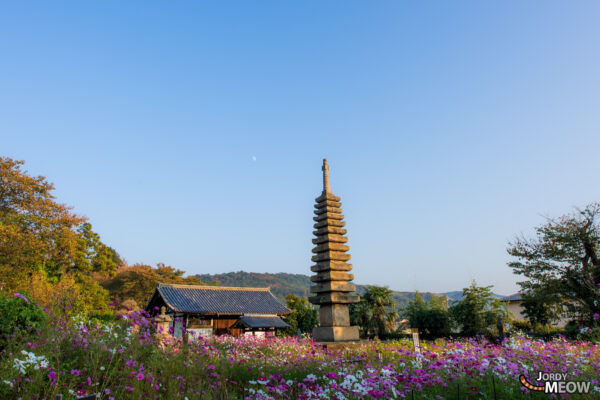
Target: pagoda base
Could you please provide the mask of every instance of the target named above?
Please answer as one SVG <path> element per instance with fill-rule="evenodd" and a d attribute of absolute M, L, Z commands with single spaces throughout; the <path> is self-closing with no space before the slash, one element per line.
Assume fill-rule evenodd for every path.
<path fill-rule="evenodd" d="M 335 326 L 333 327 L 315 327 L 313 330 L 313 339 L 317 342 L 338 342 L 359 341 L 359 326 Z"/>

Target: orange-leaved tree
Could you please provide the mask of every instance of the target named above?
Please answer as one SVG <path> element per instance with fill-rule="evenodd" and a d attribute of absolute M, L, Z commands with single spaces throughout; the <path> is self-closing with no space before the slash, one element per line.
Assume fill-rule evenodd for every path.
<path fill-rule="evenodd" d="M 122 303 L 128 300 L 134 300 L 137 305 L 142 308 L 147 304 L 156 287 L 157 282 L 198 285 L 205 284 L 198 278 L 193 276 L 185 277 L 183 276 L 185 272 L 162 263 L 158 263 L 156 268 L 143 264 L 138 264 L 131 266 L 123 266 L 119 268 L 115 276 L 102 282 L 102 286 L 108 290 L 112 299 Z"/>
<path fill-rule="evenodd" d="M 118 266 L 119 258 L 115 251 L 102 243 L 85 217 L 73 213 L 71 208 L 56 201 L 52 192 L 55 186 L 42 176 L 32 176 L 22 169 L 24 162 L 5 157 L 0 157 L 0 293 L 7 294 L 17 291 L 27 291 L 38 301 L 45 304 L 60 298 L 61 294 L 56 292 L 58 287 L 69 286 L 69 293 L 75 293 L 77 298 L 74 304 L 80 305 L 81 311 L 96 309 L 102 309 L 106 307 L 107 294 L 92 277 L 93 273 L 112 275 Z"/>

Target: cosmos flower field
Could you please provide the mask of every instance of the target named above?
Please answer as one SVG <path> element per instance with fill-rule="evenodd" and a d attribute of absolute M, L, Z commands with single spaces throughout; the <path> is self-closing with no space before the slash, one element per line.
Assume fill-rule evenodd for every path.
<path fill-rule="evenodd" d="M 135 312 L 113 323 L 93 323 L 75 318 L 57 318 L 43 331 L 32 332 L 27 341 L 16 340 L 3 350 L 0 361 L 0 399 L 54 399 L 58 393 L 66 400 L 93 394 L 102 399 L 367 399 L 375 398 L 438 399 L 486 399 L 551 398 L 556 395 L 529 392 L 518 381 L 520 375 L 533 376 L 539 371 L 568 373 L 569 379 L 579 381 L 592 381 L 589 395 L 558 395 L 562 398 L 600 399 L 600 345 L 587 342 L 571 342 L 564 340 L 545 342 L 521 338 L 512 338 L 499 345 L 480 340 L 451 340 L 435 343 L 424 343 L 422 353 L 415 354 L 410 341 L 367 342 L 347 350 L 330 352 L 308 338 L 202 337 L 187 344 L 175 339 L 161 346 L 154 336 L 155 327 L 147 315 Z"/>

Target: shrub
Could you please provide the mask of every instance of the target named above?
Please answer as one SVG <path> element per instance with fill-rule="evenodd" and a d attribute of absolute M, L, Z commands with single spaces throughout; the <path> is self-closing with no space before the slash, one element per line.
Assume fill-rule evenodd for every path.
<path fill-rule="evenodd" d="M 528 332 L 532 330 L 532 325 L 530 321 L 526 320 L 513 320 L 512 322 L 511 320 L 512 330 L 514 330 L 524 332 Z"/>
<path fill-rule="evenodd" d="M 410 301 L 404 310 L 404 314 L 410 322 L 410 326 L 419 330 L 420 336 L 426 339 L 431 339 L 450 336 L 451 330 L 451 320 L 446 299 L 440 296 L 433 296 L 427 303 L 418 292 L 416 292 L 413 300 Z"/>
<path fill-rule="evenodd" d="M 450 311 L 453 318 L 459 327 L 461 335 L 468 337 L 480 335 L 484 335 L 489 338 L 495 338 L 498 336 L 497 325 L 498 317 L 506 317 L 507 313 L 505 309 L 498 300 L 494 298 L 491 290 L 492 286 L 480 287 L 473 282 L 470 287 L 463 289 L 463 299 L 450 306 Z"/>
<path fill-rule="evenodd" d="M 35 304 L 30 299 L 25 293 L 14 293 L 13 296 L 7 297 L 0 299 L 0 348 L 4 349 L 9 341 L 16 337 L 29 336 L 37 333 L 37 329 L 41 328 L 46 319 L 46 314 Z"/>

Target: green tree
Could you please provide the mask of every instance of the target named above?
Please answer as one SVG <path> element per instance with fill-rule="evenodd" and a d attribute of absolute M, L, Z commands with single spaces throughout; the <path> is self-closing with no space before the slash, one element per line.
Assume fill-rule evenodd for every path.
<path fill-rule="evenodd" d="M 448 307 L 448 298 L 444 296 L 433 295 L 428 302 L 417 292 L 415 292 L 414 299 L 410 301 L 403 311 L 403 315 L 410 321 L 411 328 L 418 329 L 422 337 L 430 339 L 440 337 L 444 337 L 450 335 L 451 331 L 451 319 Z"/>
<path fill-rule="evenodd" d="M 181 284 L 201 285 L 205 284 L 198 277 L 184 277 L 185 272 L 162 263 L 158 263 L 156 268 L 142 264 L 138 264 L 131 266 L 122 266 L 117 272 L 115 276 L 103 281 L 102 286 L 109 291 L 111 299 L 122 303 L 127 300 L 134 300 L 141 309 L 147 304 L 156 288 L 157 282 Z"/>
<path fill-rule="evenodd" d="M 106 293 L 92 277 L 93 273 L 112 274 L 118 265 L 113 260 L 116 253 L 102 243 L 86 219 L 73 213 L 70 207 L 57 202 L 53 194 L 54 186 L 42 176 L 33 177 L 21 168 L 24 163 L 10 158 L 0 157 L 0 287 L 9 292 L 27 290 L 35 300 L 47 304 L 60 297 L 56 290 L 56 284 L 65 280 L 69 282 L 69 287 L 84 296 L 86 308 L 105 308 Z"/>
<path fill-rule="evenodd" d="M 549 291 L 545 288 L 535 287 L 521 292 L 522 299 L 521 304 L 523 308 L 523 313 L 527 318 L 531 322 L 532 326 L 541 325 L 545 326 L 550 324 L 552 321 L 557 320 L 563 311 L 561 304 L 560 296 L 554 291 Z"/>
<path fill-rule="evenodd" d="M 286 296 L 287 307 L 293 312 L 284 318 L 290 326 L 287 330 L 288 334 L 293 335 L 297 334 L 298 329 L 302 333 L 312 333 L 313 328 L 316 326 L 318 321 L 317 310 L 309 303 L 307 298 L 303 298 L 291 293 Z"/>
<path fill-rule="evenodd" d="M 101 242 L 99 235 L 93 231 L 91 223 L 85 222 L 80 225 L 77 229 L 79 236 L 76 251 L 76 259 L 72 270 L 89 273 L 94 272 L 111 276 L 115 274 L 116 269 L 122 264 L 120 257 L 116 251 L 108 246 Z"/>
<path fill-rule="evenodd" d="M 527 280 L 519 283 L 525 293 L 534 298 L 542 296 L 554 306 L 568 305 L 572 310 L 566 314 L 590 325 L 598 324 L 597 316 L 600 312 L 600 203 L 592 203 L 583 210 L 557 218 L 547 220 L 545 224 L 535 228 L 536 238 L 530 239 L 521 236 L 509 244 L 508 253 L 517 259 L 508 263 L 515 274 L 523 275 Z"/>
<path fill-rule="evenodd" d="M 392 291 L 386 287 L 372 286 L 367 286 L 361 297 L 360 303 L 350 305 L 350 312 L 351 324 L 360 326 L 363 336 L 370 337 L 382 337 L 393 330 L 398 314 L 396 310 L 396 305 L 392 297 Z"/>
<path fill-rule="evenodd" d="M 498 319 L 498 316 L 506 317 L 507 313 L 500 301 L 494 298 L 491 290 L 492 286 L 482 287 L 477 286 L 475 282 L 472 282 L 471 286 L 463 289 L 463 298 L 450 307 L 450 312 L 454 320 L 459 327 L 462 335 L 472 337 L 472 336 L 481 335 L 493 336 Z"/>

